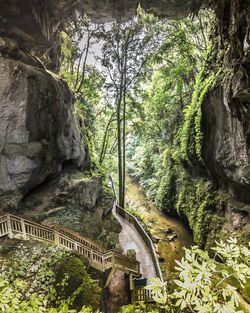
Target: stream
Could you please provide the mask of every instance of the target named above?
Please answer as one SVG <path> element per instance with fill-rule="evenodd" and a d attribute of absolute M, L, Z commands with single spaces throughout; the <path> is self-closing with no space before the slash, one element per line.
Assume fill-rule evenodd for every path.
<path fill-rule="evenodd" d="M 174 271 L 175 263 L 175 259 L 179 260 L 183 255 L 183 247 L 189 247 L 194 244 L 191 232 L 183 223 L 181 220 L 167 216 L 160 211 L 152 202 L 148 200 L 143 192 L 135 181 L 130 176 L 126 176 L 126 208 L 129 210 L 141 219 L 147 230 L 150 234 L 154 242 L 155 242 L 156 250 L 159 254 L 160 265 L 161 267 L 164 279 L 167 280 Z"/>

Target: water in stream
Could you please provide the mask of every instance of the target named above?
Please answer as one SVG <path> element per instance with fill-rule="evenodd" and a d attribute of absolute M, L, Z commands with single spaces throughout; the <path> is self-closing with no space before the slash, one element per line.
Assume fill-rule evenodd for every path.
<path fill-rule="evenodd" d="M 158 241 L 156 245 L 160 258 L 162 271 L 164 279 L 168 279 L 170 274 L 174 271 L 175 261 L 176 259 L 180 259 L 183 254 L 183 247 L 190 247 L 193 243 L 192 234 L 182 222 L 175 218 L 169 217 L 162 213 L 153 203 L 149 201 L 136 183 L 127 175 L 126 180 L 127 184 L 126 189 L 126 202 L 127 208 L 138 215 L 143 222 L 154 239 L 154 241 Z M 175 233 L 177 236 L 173 241 L 169 241 L 169 238 L 174 235 Z"/>

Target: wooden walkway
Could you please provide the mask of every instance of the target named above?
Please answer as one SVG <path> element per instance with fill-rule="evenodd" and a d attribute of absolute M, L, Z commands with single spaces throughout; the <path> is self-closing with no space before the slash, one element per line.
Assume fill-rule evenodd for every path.
<path fill-rule="evenodd" d="M 143 228 L 137 218 L 127 211 L 120 207 L 115 203 L 113 210 L 113 213 L 122 225 L 122 231 L 119 238 L 121 244 L 124 250 L 134 249 L 136 252 L 136 257 L 141 263 L 141 273 L 143 277 L 149 280 L 154 277 L 158 277 L 163 280 L 162 274 L 159 263 L 152 240 Z M 130 277 L 130 283 L 131 299 L 132 303 L 145 302 L 154 302 L 152 296 L 151 291 L 144 288 L 143 287 L 135 288 L 132 277 Z"/>
<path fill-rule="evenodd" d="M 119 236 L 119 241 L 124 251 L 126 252 L 130 249 L 136 250 L 136 259 L 140 262 L 141 266 L 141 272 L 142 276 L 148 279 L 152 278 L 157 276 L 152 255 L 151 252 L 143 239 L 136 229 L 131 223 L 121 216 L 119 214 L 115 213 L 117 219 L 122 226 L 122 230 Z"/>
<path fill-rule="evenodd" d="M 152 296 L 150 291 L 143 288 L 134 288 L 132 276 L 142 276 L 148 279 L 155 277 L 159 277 L 162 281 L 162 274 L 152 241 L 139 222 L 134 216 L 117 205 L 115 200 L 113 211 L 114 214 L 123 227 L 119 237 L 121 245 L 126 253 L 130 248 L 136 250 L 136 259 L 116 252 L 112 250 L 107 250 L 102 247 L 93 241 L 71 230 L 55 224 L 48 226 L 42 225 L 15 215 L 7 214 L 0 217 L 0 238 L 6 236 L 10 238 L 14 238 L 26 240 L 32 239 L 55 244 L 67 250 L 73 250 L 88 258 L 92 267 L 102 272 L 110 270 L 105 286 L 108 286 L 113 274 L 117 270 L 121 271 L 130 275 L 130 286 L 132 302 L 138 302 L 143 301 L 148 302 L 152 302 Z"/>
<path fill-rule="evenodd" d="M 154 245 L 150 237 L 146 232 L 137 218 L 133 215 L 124 209 L 120 207 L 117 203 L 117 198 L 114 183 L 111 176 L 109 176 L 115 199 L 113 209 L 113 213 L 122 225 L 122 231 L 119 237 L 120 242 L 124 250 L 134 249 L 136 252 L 136 258 L 141 261 L 141 272 L 144 277 L 145 278 L 149 279 L 153 277 L 157 277 L 163 282 L 163 277 Z M 131 299 L 132 303 L 145 302 L 154 302 L 152 296 L 151 291 L 144 288 L 143 287 L 135 288 L 132 278 L 130 274 L 130 283 Z"/>
<path fill-rule="evenodd" d="M 92 267 L 102 272 L 111 269 L 111 273 L 116 269 L 136 276 L 140 275 L 140 263 L 135 259 L 116 252 L 112 250 L 107 250 L 89 239 L 78 234 L 69 229 L 56 225 L 51 225 L 50 227 L 36 223 L 15 215 L 7 214 L 0 217 L 0 237 L 8 236 L 10 239 L 14 238 L 27 240 L 32 239 L 55 244 L 65 249 L 77 251 L 80 254 L 88 258 Z"/>

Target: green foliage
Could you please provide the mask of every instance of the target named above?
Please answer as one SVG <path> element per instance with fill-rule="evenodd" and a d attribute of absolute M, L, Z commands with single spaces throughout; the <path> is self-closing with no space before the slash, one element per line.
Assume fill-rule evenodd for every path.
<path fill-rule="evenodd" d="M 213 187 L 209 181 L 201 180 L 193 180 L 184 170 L 179 178 L 179 184 L 177 200 L 176 204 L 176 208 L 177 212 L 181 215 L 185 215 L 188 221 L 189 225 L 193 232 L 194 237 L 194 241 L 200 246 L 204 247 L 208 235 L 212 230 L 216 230 L 220 224 L 220 220 L 223 217 L 217 216 L 216 210 L 220 205 L 220 199 L 216 192 L 213 189 Z"/>
<path fill-rule="evenodd" d="M 180 153 L 182 159 L 188 159 L 188 155 L 192 156 L 196 155 L 200 161 L 201 159 L 201 154 L 202 140 L 203 136 L 201 128 L 202 110 L 202 105 L 206 94 L 215 84 L 219 75 L 219 72 L 210 74 L 208 77 L 204 77 L 207 75 L 206 69 L 202 69 L 202 70 L 197 76 L 193 94 L 191 104 L 185 108 L 184 113 L 184 122 L 182 126 L 178 132 L 180 143 Z"/>
<path fill-rule="evenodd" d="M 236 243 L 238 242 L 236 238 L 231 238 L 224 242 L 223 241 L 217 242 L 217 247 L 211 248 L 216 252 L 215 256 L 220 258 L 221 261 L 229 268 L 230 268 L 233 274 L 229 274 L 235 277 L 237 279 L 241 286 L 245 285 L 250 275 L 250 248 Z M 224 277 L 228 278 L 229 275 L 228 273 L 222 273 Z"/>
<path fill-rule="evenodd" d="M 160 187 L 157 196 L 157 204 L 161 210 L 172 215 L 178 213 L 178 215 L 186 220 L 193 233 L 194 240 L 199 246 L 204 247 L 208 241 L 209 237 L 209 245 L 213 244 L 220 234 L 220 230 L 224 220 L 223 216 L 218 213 L 223 204 L 222 197 L 215 191 L 211 182 L 201 179 L 194 179 L 177 163 L 172 163 L 172 165 L 168 167 L 165 174 L 162 178 Z M 206 248 L 210 248 L 208 244 Z"/>
<path fill-rule="evenodd" d="M 244 299 L 249 303 L 250 303 L 250 278 L 248 278 L 247 277 L 246 282 L 243 288 L 242 289 L 242 294 Z"/>
<path fill-rule="evenodd" d="M 154 151 L 155 147 L 152 143 L 146 143 L 142 145 L 137 146 L 138 142 L 135 137 L 129 137 L 127 140 L 128 145 L 127 148 L 127 156 L 128 160 L 127 165 L 127 171 L 135 180 L 139 182 L 140 186 L 145 190 L 146 196 L 150 199 L 154 200 L 155 199 L 158 186 L 159 182 L 158 176 L 160 175 L 160 171 L 162 162 L 162 154 L 151 153 Z"/>
<path fill-rule="evenodd" d="M 16 312 L 45 312 L 46 302 L 41 296 L 39 298 L 37 294 L 32 294 L 28 300 L 23 300 L 23 294 L 27 289 L 27 283 L 19 279 L 14 280 L 12 284 L 8 281 L 4 279 L 0 279 L 0 312 L 7 312 L 5 313 Z"/>
<path fill-rule="evenodd" d="M 217 243 L 217 246 L 213 248 L 216 253 L 227 267 L 222 271 L 219 263 L 209 257 L 207 252 L 202 251 L 196 245 L 190 249 L 185 249 L 185 255 L 181 261 L 176 261 L 177 265 L 176 269 L 179 273 L 178 278 L 174 280 L 175 290 L 172 294 L 168 294 L 167 289 L 167 283 L 163 283 L 158 279 L 154 279 L 147 289 L 151 289 L 155 300 L 165 312 L 173 312 L 174 306 L 180 312 L 215 313 L 244 313 L 239 309 L 240 303 L 240 296 L 235 287 L 230 284 L 230 278 L 233 277 L 240 282 L 241 285 L 246 283 L 250 276 L 250 249 L 237 243 L 237 239 L 230 238 L 225 242 Z"/>
<path fill-rule="evenodd" d="M 99 313 L 95 311 L 90 307 L 83 306 L 80 310 L 70 309 L 68 303 L 63 303 L 57 308 L 48 308 L 47 301 L 38 293 L 34 292 L 29 297 L 25 297 L 28 287 L 27 282 L 20 279 L 16 279 L 11 285 L 8 280 L 0 279 L 0 312 L 5 313 L 67 313 Z"/>
<path fill-rule="evenodd" d="M 173 167 L 169 167 L 166 174 L 162 177 L 159 189 L 158 190 L 156 201 L 158 207 L 163 211 L 169 214 L 176 215 L 177 215 L 176 207 L 176 203 L 178 194 L 177 193 L 177 176 Z"/>
<path fill-rule="evenodd" d="M 168 34 L 160 48 L 161 53 L 154 54 L 154 61 L 157 65 L 149 81 L 137 90 L 137 97 L 130 116 L 137 116 L 133 120 L 133 133 L 127 141 L 128 173 L 137 180 L 149 199 L 154 200 L 160 209 L 168 214 L 179 215 L 187 221 L 193 232 L 196 243 L 204 247 L 208 240 L 210 245 L 216 239 L 223 222 L 223 217 L 216 213 L 221 204 L 220 198 L 209 182 L 201 179 L 193 180 L 183 167 L 188 159 L 201 160 L 201 151 L 203 135 L 201 130 L 202 114 L 202 104 L 207 93 L 215 84 L 219 76 L 219 72 L 209 72 L 210 56 L 212 47 L 207 38 L 208 32 L 201 33 L 201 16 L 197 16 L 197 21 L 190 21 L 189 17 L 185 20 L 167 23 L 165 27 Z"/>
<path fill-rule="evenodd" d="M 53 312 L 57 313 L 78 312 L 72 308 L 76 308 L 82 313 L 92 312 L 90 308 L 80 311 L 83 305 L 92 305 L 95 310 L 99 307 L 100 290 L 91 279 L 85 269 L 85 261 L 81 259 L 78 255 L 73 255 L 57 247 L 30 241 L 26 242 L 12 241 L 12 245 L 2 251 L 3 258 L 1 263 L 0 284 L 0 312 L 18 312 L 22 313 L 27 312 Z M 55 306 L 59 309 L 50 309 Z"/>
<path fill-rule="evenodd" d="M 157 203 L 167 212 L 174 213 L 175 209 L 176 194 L 178 175 L 172 165 L 172 160 L 180 160 L 181 148 L 186 147 L 192 148 L 189 143 L 189 138 L 194 138 L 194 150 L 200 151 L 202 136 L 200 129 L 201 117 L 201 103 L 207 91 L 214 82 L 214 75 L 209 76 L 206 70 L 201 70 L 204 66 L 209 50 L 208 36 L 211 24 L 211 15 L 207 12 L 202 12 L 195 19 L 188 18 L 181 21 L 166 21 L 160 26 L 164 38 L 158 52 L 154 54 L 152 60 L 153 70 L 150 78 L 136 89 L 136 97 L 132 103 L 131 112 L 133 132 L 134 141 L 128 141 L 128 147 L 129 173 L 136 179 L 153 201 L 157 197 Z M 162 179 L 161 186 L 159 182 L 160 176 Z M 192 94 L 195 89 L 192 99 Z"/>
<path fill-rule="evenodd" d="M 213 249 L 215 253 L 215 258 L 211 259 L 207 253 L 195 246 L 190 249 L 185 249 L 185 254 L 181 261 L 176 261 L 178 275 L 173 281 L 163 282 L 158 278 L 151 279 L 151 284 L 145 287 L 152 291 L 153 298 L 156 302 L 158 306 L 141 303 L 138 305 L 129 305 L 121 308 L 120 313 L 161 313 L 166 312 L 171 313 L 175 312 L 220 313 L 243 313 L 240 309 L 241 301 L 239 294 L 232 278 L 237 281 L 243 289 L 250 279 L 250 248 L 239 244 L 235 238 L 229 238 L 226 242 L 220 241 Z M 69 297 L 59 301 L 56 307 L 51 307 L 48 302 L 47 298 L 37 289 L 30 294 L 30 282 L 23 275 L 23 278 L 9 275 L 10 279 L 7 278 L 6 273 L 0 277 L 0 312 L 13 313 L 31 313 L 35 312 L 54 313 L 90 313 L 99 312 L 89 307 L 84 306 L 78 310 L 70 308 L 73 302 L 82 291 L 82 286 L 80 280 L 83 274 L 84 278 L 86 273 L 81 259 L 75 255 L 71 255 L 68 260 L 64 258 L 57 267 L 58 273 L 62 279 L 59 283 L 62 289 L 66 286 L 68 279 L 71 275 L 78 275 L 79 285 L 78 289 L 69 283 L 69 288 L 72 288 L 73 292 Z M 28 273 L 31 271 L 28 264 Z M 217 259 L 224 263 L 218 263 Z M 29 260 L 27 264 L 32 263 Z"/>
<path fill-rule="evenodd" d="M 167 291 L 167 282 L 164 282 L 162 281 L 158 278 L 152 278 L 150 284 L 145 287 L 146 289 L 151 290 L 152 296 L 154 301 L 158 304 L 159 304 L 160 308 L 167 312 L 174 312 L 173 306 L 171 302 L 171 296 Z"/>
<path fill-rule="evenodd" d="M 55 274 L 53 270 L 54 265 L 68 255 L 67 253 L 59 248 L 54 246 L 49 246 L 41 244 L 36 244 L 33 242 L 29 242 L 25 243 L 17 241 L 7 250 L 5 250 L 5 257 L 1 265 L 1 269 L 0 278 L 9 281 L 10 284 L 14 283 L 17 279 L 25 280 L 27 285 L 26 292 L 26 296 L 30 297 L 35 290 L 39 290 L 40 296 L 44 298 L 49 304 L 56 300 L 56 290 L 54 285 L 55 281 Z"/>
<path fill-rule="evenodd" d="M 142 302 L 136 305 L 127 305 L 122 307 L 119 311 L 119 313 L 160 313 L 159 309 L 154 306 L 156 305 L 150 305 Z"/>
<path fill-rule="evenodd" d="M 75 298 L 73 303 L 73 307 L 80 309 L 84 305 L 90 306 L 96 309 L 100 306 L 100 295 L 101 291 L 97 284 L 90 278 L 86 270 L 86 265 L 85 267 L 86 260 L 83 261 L 78 255 L 72 255 L 66 258 L 65 258 L 58 264 L 55 269 L 56 277 L 56 286 L 57 294 L 60 298 L 65 300 L 67 299 L 78 290 L 78 294 Z M 63 282 L 66 276 L 66 283 Z"/>
<path fill-rule="evenodd" d="M 71 89 L 74 93 L 74 101 L 75 112 L 79 125 L 82 140 L 82 144 L 86 150 L 90 152 L 92 164 L 92 170 L 98 170 L 101 172 L 99 166 L 94 143 L 96 130 L 94 126 L 96 112 L 95 109 L 101 99 L 104 80 L 103 76 L 97 68 L 87 63 L 90 53 L 90 49 L 97 40 L 96 33 L 99 27 L 94 28 L 86 17 L 78 17 L 76 28 L 72 23 L 67 31 L 62 33 L 62 51 L 64 59 L 60 70 L 60 74 L 66 81 Z M 83 44 L 83 37 L 87 35 L 87 43 Z M 90 165 L 90 160 L 85 161 Z"/>

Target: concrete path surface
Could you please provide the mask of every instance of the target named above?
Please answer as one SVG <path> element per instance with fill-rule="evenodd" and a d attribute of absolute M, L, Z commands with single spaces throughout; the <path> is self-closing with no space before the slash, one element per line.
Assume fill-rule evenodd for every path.
<path fill-rule="evenodd" d="M 115 216 L 122 226 L 122 230 L 119 236 L 119 241 L 122 247 L 125 252 L 130 249 L 134 249 L 136 252 L 136 258 L 140 263 L 140 267 L 143 277 L 149 279 L 157 276 L 156 273 L 154 264 L 152 256 L 149 249 L 140 235 L 137 231 L 135 227 L 122 217 L 118 214 L 114 212 Z"/>

